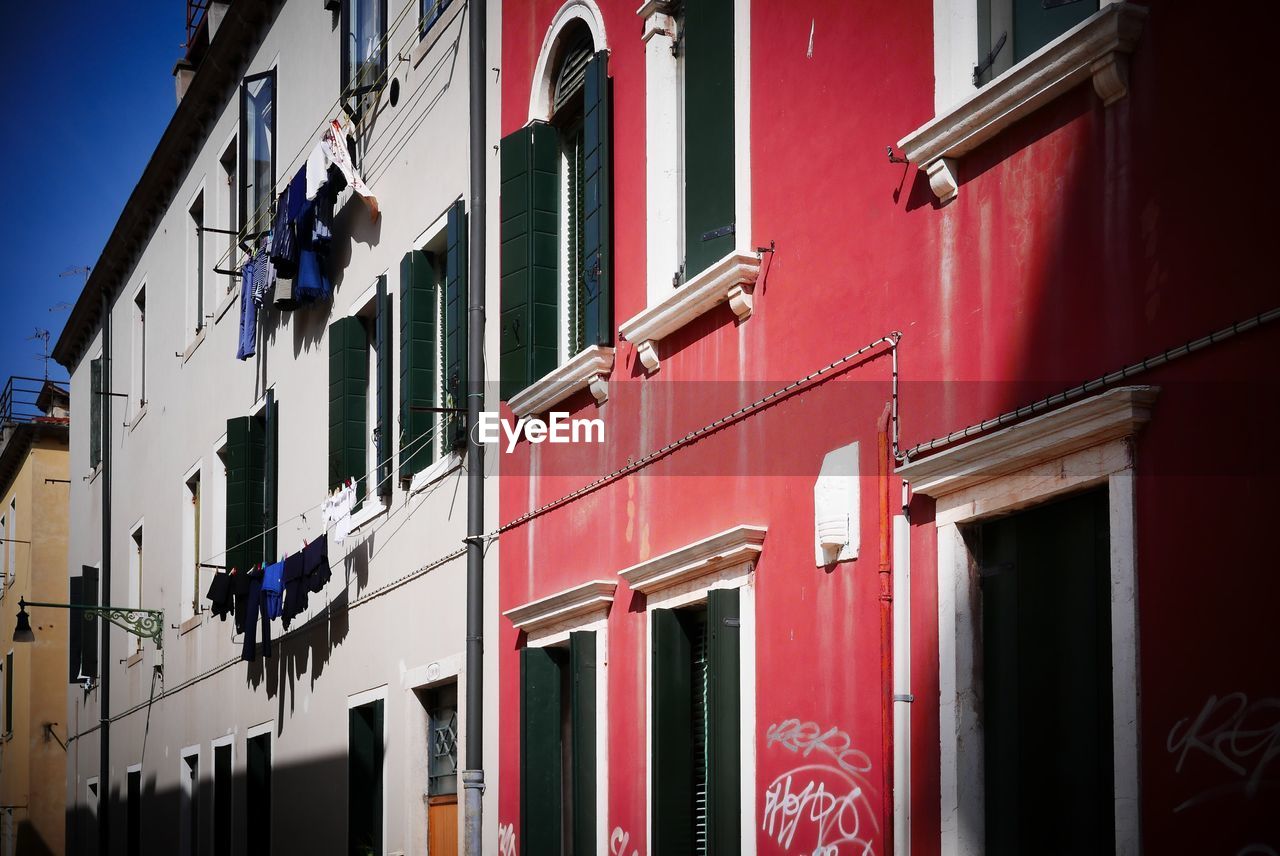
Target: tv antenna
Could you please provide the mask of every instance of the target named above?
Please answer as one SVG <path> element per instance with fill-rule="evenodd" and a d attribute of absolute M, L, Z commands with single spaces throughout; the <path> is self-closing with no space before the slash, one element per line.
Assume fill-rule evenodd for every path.
<path fill-rule="evenodd" d="M 43 360 L 43 379 L 47 381 L 49 379 L 48 370 L 48 362 L 50 358 L 49 347 L 50 333 L 48 329 L 36 328 L 32 336 L 27 337 L 27 341 L 39 340 L 43 342 L 42 349 L 42 353 L 35 358 Z"/>

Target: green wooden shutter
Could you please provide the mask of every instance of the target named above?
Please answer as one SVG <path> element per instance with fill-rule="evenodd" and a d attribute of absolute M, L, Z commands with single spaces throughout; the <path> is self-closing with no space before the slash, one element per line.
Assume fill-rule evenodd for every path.
<path fill-rule="evenodd" d="M 99 619 L 95 616 L 87 620 L 81 616 L 82 632 L 80 668 L 83 675 L 93 678 L 98 677 L 98 644 L 100 628 Z M 99 569 L 91 566 L 82 566 L 82 575 L 81 602 L 91 607 L 99 604 Z"/>
<path fill-rule="evenodd" d="M 571 702 L 572 762 L 572 852 L 577 854 L 595 853 L 596 824 L 596 634 L 592 632 L 571 632 L 570 636 Z"/>
<path fill-rule="evenodd" d="M 1098 0 L 1075 0 L 1071 2 L 1061 2 L 1050 5 L 1041 0 L 1013 0 L 1013 62 L 1019 62 L 1098 11 Z"/>
<path fill-rule="evenodd" d="M 611 105 L 608 73 L 608 51 L 599 51 L 587 65 L 584 86 L 584 129 L 583 133 L 584 195 L 584 306 L 585 346 L 613 344 L 611 173 Z"/>
<path fill-rule="evenodd" d="M 85 614 L 78 610 L 71 610 L 68 619 L 69 682 L 74 684 L 78 681 L 80 672 L 84 622 L 83 618 Z M 71 576 L 68 581 L 68 596 L 70 604 L 83 604 L 83 576 Z"/>
<path fill-rule="evenodd" d="M 354 854 L 382 852 L 382 832 L 383 700 L 379 700 L 349 709 L 348 790 L 348 852 Z"/>
<path fill-rule="evenodd" d="M 349 476 L 360 480 L 357 484 L 357 496 L 363 499 L 366 471 L 366 426 L 368 373 L 367 334 L 360 318 L 350 316 L 339 319 L 329 326 L 330 379 L 329 428 L 329 490 L 339 487 Z"/>
<path fill-rule="evenodd" d="M 391 301 L 387 288 L 386 275 L 379 275 L 376 285 L 376 320 L 375 343 L 377 360 L 376 383 L 376 410 L 378 423 L 375 427 L 376 447 L 376 494 L 388 498 L 392 492 L 393 453 L 392 448 L 392 408 L 393 372 L 391 335 L 392 325 Z"/>
<path fill-rule="evenodd" d="M 249 417 L 236 417 L 227 420 L 226 489 L 225 541 L 227 548 L 225 563 L 229 569 L 247 570 L 251 563 L 247 541 L 252 533 L 250 526 L 250 472 Z"/>
<path fill-rule="evenodd" d="M 707 686 L 708 750 L 707 757 L 708 822 L 708 854 L 737 854 L 740 848 L 740 631 L 739 589 L 708 591 L 707 612 L 708 681 Z"/>
<path fill-rule="evenodd" d="M 560 159 L 558 135 L 554 127 L 542 122 L 534 122 L 501 140 L 501 252 L 500 267 L 501 289 L 500 394 L 505 401 L 559 365 L 559 299 Z"/>
<path fill-rule="evenodd" d="M 434 439 L 432 428 L 436 422 L 435 414 L 423 409 L 436 407 L 437 327 L 437 311 L 438 297 L 434 267 L 430 257 L 424 252 L 414 250 L 404 255 L 400 267 L 400 437 L 399 446 L 401 479 L 409 479 L 434 461 Z"/>
<path fill-rule="evenodd" d="M 693 848 L 692 729 L 693 702 L 691 669 L 692 655 L 690 638 L 675 611 L 659 609 L 652 612 L 652 722 L 653 806 L 651 834 L 653 853 L 691 853 Z"/>
<path fill-rule="evenodd" d="M 267 517 L 268 489 L 265 464 L 266 452 L 266 421 L 251 417 L 248 422 L 247 443 L 248 455 L 248 495 L 246 528 L 252 540 L 246 545 L 246 560 L 248 564 L 262 563 L 268 560 L 264 535 Z"/>
<path fill-rule="evenodd" d="M 521 652 L 520 746 L 521 750 L 521 819 L 520 840 L 522 856 L 536 856 L 561 853 L 562 783 L 561 696 L 560 669 L 550 649 L 525 647 Z"/>
<path fill-rule="evenodd" d="M 685 277 L 690 279 L 733 250 L 735 218 L 734 75 L 734 27 L 733 0 L 700 0 L 686 4 L 684 28 L 684 160 L 685 182 Z"/>
<path fill-rule="evenodd" d="M 91 388 L 90 411 L 90 468 L 96 468 L 102 461 L 102 438 L 103 434 L 102 425 L 103 403 L 103 386 L 102 357 L 91 361 L 90 366 L 91 370 L 90 379 Z"/>
<path fill-rule="evenodd" d="M 278 504 L 279 442 L 279 404 L 273 393 L 269 391 L 263 416 L 262 427 L 262 492 L 263 500 L 260 529 L 264 532 L 262 549 L 264 561 L 273 562 L 279 557 L 277 551 L 277 533 L 276 529 Z"/>
<path fill-rule="evenodd" d="M 467 217 L 463 203 L 460 199 L 450 207 L 447 218 L 444 299 L 444 406 L 452 408 L 467 408 L 467 350 L 468 262 Z M 447 413 L 444 421 L 446 442 L 451 448 L 466 441 L 465 415 L 457 413 Z"/>

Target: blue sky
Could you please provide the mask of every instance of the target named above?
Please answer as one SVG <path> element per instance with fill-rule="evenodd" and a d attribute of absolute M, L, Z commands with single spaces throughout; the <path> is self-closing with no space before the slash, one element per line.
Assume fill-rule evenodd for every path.
<path fill-rule="evenodd" d="M 172 67 L 181 54 L 185 33 L 185 0 L 130 0 L 126 2 L 6 2 L 0 2 L 0 58 L 10 106 L 8 131 L 0 136 L 8 199 L 0 208 L 0 240 L 5 266 L 0 275 L 0 374 L 5 379 L 12 375 L 41 376 L 40 341 L 27 341 L 37 327 L 49 330 L 51 350 L 70 314 L 66 309 L 50 310 L 61 302 L 75 303 L 84 283 L 83 275 L 60 277 L 59 273 L 71 267 L 93 265 L 175 107 Z M 50 360 L 50 377 L 65 377 L 65 370 Z"/>

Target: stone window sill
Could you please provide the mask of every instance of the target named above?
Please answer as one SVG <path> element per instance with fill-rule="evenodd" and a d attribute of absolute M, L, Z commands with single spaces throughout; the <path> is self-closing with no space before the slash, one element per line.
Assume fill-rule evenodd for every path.
<path fill-rule="evenodd" d="M 462 464 L 462 457 L 458 452 L 452 451 L 443 457 L 414 475 L 410 481 L 408 493 L 411 497 L 460 468 Z"/>
<path fill-rule="evenodd" d="M 184 351 L 179 355 L 184 365 L 188 361 L 205 339 L 206 336 L 207 326 L 203 326 L 196 333 L 192 340 Z"/>
<path fill-rule="evenodd" d="M 133 419 L 128 424 L 128 429 L 131 433 L 136 428 L 147 414 L 147 402 L 143 401 L 141 404 L 139 409 Z"/>
<path fill-rule="evenodd" d="M 760 258 L 754 254 L 733 252 L 671 292 L 670 296 L 619 325 L 619 335 L 637 347 L 640 360 L 649 372 L 659 369 L 657 346 L 659 341 L 722 303 L 728 302 L 740 321 L 744 321 L 751 315 L 753 306 L 752 291 L 760 270 Z"/>
<path fill-rule="evenodd" d="M 412 66 L 416 68 L 441 39 L 445 30 L 456 20 L 464 3 L 451 3 L 442 14 L 419 39 L 410 52 L 410 59 Z M 416 29 L 420 25 L 416 20 L 413 25 Z"/>
<path fill-rule="evenodd" d="M 954 107 L 900 140 L 898 144 L 907 160 L 927 172 L 931 188 L 940 201 L 948 202 L 959 194 L 958 162 L 962 157 L 998 135 L 1003 130 L 1091 78 L 1094 88 L 1106 107 L 1124 98 L 1128 90 L 1128 61 L 1144 25 L 1147 12 L 1146 8 L 1122 2 L 1104 5 L 1102 9 L 1004 73 Z"/>
<path fill-rule="evenodd" d="M 589 388 L 598 405 L 607 401 L 608 389 L 607 378 L 613 366 L 615 352 L 613 348 L 596 345 L 587 348 L 514 396 L 508 402 L 514 414 L 518 417 L 542 414 L 585 387 Z"/>
<path fill-rule="evenodd" d="M 143 658 L 143 650 L 138 650 L 127 658 L 125 662 L 126 668 L 131 668 L 141 662 Z"/>
<path fill-rule="evenodd" d="M 198 614 L 189 618 L 182 622 L 179 628 L 179 636 L 184 636 L 201 625 L 203 621 L 203 614 Z"/>

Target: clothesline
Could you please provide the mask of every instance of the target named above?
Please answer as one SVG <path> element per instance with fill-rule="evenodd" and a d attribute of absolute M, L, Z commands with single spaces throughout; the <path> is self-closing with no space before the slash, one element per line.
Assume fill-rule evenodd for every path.
<path fill-rule="evenodd" d="M 329 499 L 329 494 L 320 502 L 236 544 L 226 547 L 221 551 L 211 555 L 201 563 L 202 567 L 210 565 L 214 559 L 225 556 L 233 550 L 246 545 L 294 521 L 301 519 L 322 508 Z M 437 427 L 432 426 L 414 438 L 408 441 L 401 450 L 402 455 L 413 454 L 428 442 L 434 441 Z M 389 463 L 393 460 L 393 456 L 389 454 L 386 459 L 378 463 L 372 471 L 351 480 L 356 486 L 372 477 L 382 465 Z M 388 473 L 386 479 L 392 478 L 395 473 Z M 378 482 L 378 487 L 382 486 L 385 480 Z"/>

